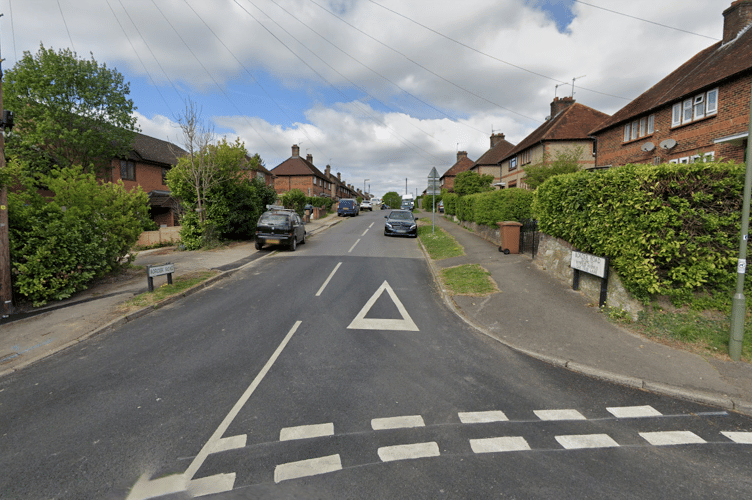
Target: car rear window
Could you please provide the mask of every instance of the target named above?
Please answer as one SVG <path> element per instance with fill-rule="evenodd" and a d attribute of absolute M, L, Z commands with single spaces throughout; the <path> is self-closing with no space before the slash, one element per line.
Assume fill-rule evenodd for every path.
<path fill-rule="evenodd" d="M 353 201 L 351 200 L 347 200 L 345 201 L 340 201 L 339 203 L 339 207 L 347 208 L 351 208 L 353 205 Z"/>
<path fill-rule="evenodd" d="M 288 216 L 281 214 L 263 214 L 259 220 L 259 224 L 266 224 L 271 225 L 286 224 L 288 221 Z"/>

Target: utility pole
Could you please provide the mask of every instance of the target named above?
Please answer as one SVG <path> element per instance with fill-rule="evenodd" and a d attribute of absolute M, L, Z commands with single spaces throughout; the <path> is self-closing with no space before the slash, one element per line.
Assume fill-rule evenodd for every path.
<path fill-rule="evenodd" d="M 9 227 L 7 186 L 4 185 L 0 187 L 0 317 L 4 318 L 8 316 L 13 312 L 12 305 L 11 268 L 9 245 Z M 0 131 L 0 169 L 5 169 L 4 137 L 5 129 L 5 114 L 3 106 L 2 81 L 3 76 L 2 71 L 2 58 L 0 54 L 0 118 L 2 121 L 2 128 Z"/>

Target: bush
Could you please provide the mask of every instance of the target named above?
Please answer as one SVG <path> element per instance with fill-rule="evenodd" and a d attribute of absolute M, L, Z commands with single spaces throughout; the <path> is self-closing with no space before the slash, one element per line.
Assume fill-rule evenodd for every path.
<path fill-rule="evenodd" d="M 500 190 L 458 197 L 453 194 L 447 194 L 444 198 L 446 213 L 456 215 L 461 221 L 469 221 L 488 226 L 495 226 L 498 221 L 519 221 L 532 217 L 533 192 L 518 188 Z"/>
<path fill-rule="evenodd" d="M 292 209 L 296 211 L 300 216 L 304 216 L 304 209 L 306 202 L 307 198 L 303 192 L 299 189 L 293 189 L 285 193 L 281 196 L 281 200 L 284 208 Z"/>
<path fill-rule="evenodd" d="M 446 193 L 442 195 L 444 203 L 445 214 L 450 215 L 457 215 L 457 202 L 459 198 L 457 194 L 451 193 Z"/>
<path fill-rule="evenodd" d="M 274 203 L 276 199 L 276 191 L 258 179 L 249 180 L 245 177 L 236 182 L 228 183 L 214 190 L 211 195 L 212 202 L 207 212 L 208 216 L 207 221 L 215 226 L 218 239 L 250 240 L 254 237 L 258 219 L 265 210 L 265 205 Z M 205 239 L 208 244 L 212 238 Z"/>

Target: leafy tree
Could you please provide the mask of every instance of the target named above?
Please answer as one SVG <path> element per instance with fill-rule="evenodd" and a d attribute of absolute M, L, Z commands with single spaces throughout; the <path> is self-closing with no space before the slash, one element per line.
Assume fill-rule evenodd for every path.
<path fill-rule="evenodd" d="M 76 53 L 66 49 L 55 51 L 41 46 L 35 56 L 26 51 L 21 59 L 4 76 L 4 106 L 14 112 L 16 126 L 6 141 L 6 155 L 25 159 L 32 172 L 47 173 L 56 165 L 62 168 L 80 164 L 86 172 L 99 174 L 107 172 L 112 158 L 125 156 L 132 146 L 134 135 L 137 130 L 133 101 L 127 97 L 130 93 L 129 86 L 118 71 L 97 63 L 93 57 L 89 60 L 79 59 Z"/>
<path fill-rule="evenodd" d="M 487 174 L 482 174 L 482 175 L 472 171 L 468 171 L 458 174 L 454 183 L 454 190 L 457 195 L 462 196 L 494 190 L 491 185 L 494 179 L 493 175 Z"/>
<path fill-rule="evenodd" d="M 397 192 L 388 192 L 384 195 L 381 202 L 387 205 L 394 209 L 400 208 L 401 204 L 401 196 Z"/>
<path fill-rule="evenodd" d="M 524 181 L 531 189 L 535 190 L 548 179 L 557 175 L 572 173 L 576 172 L 580 170 L 580 160 L 583 150 L 581 146 L 570 148 L 556 153 L 552 160 L 548 154 L 544 154 L 542 161 L 538 163 L 525 167 L 525 176 Z"/>

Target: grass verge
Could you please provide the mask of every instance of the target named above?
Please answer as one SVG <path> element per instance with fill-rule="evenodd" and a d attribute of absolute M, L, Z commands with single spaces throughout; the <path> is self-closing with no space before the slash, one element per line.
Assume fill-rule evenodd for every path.
<path fill-rule="evenodd" d="M 418 230 L 418 235 L 429 254 L 432 260 L 440 260 L 464 255 L 464 249 L 452 236 L 437 227 L 435 234 L 429 221 L 429 225 L 419 225 Z"/>
<path fill-rule="evenodd" d="M 461 295 L 482 296 L 497 292 L 499 291 L 489 272 L 478 264 L 467 264 L 449 268 L 441 270 L 441 278 L 446 289 L 451 295 Z"/>
<path fill-rule="evenodd" d="M 186 290 L 218 274 L 218 271 L 202 271 L 198 272 L 190 273 L 173 278 L 173 285 L 164 284 L 154 289 L 154 292 L 146 292 L 136 296 L 122 304 L 120 308 L 123 313 L 127 313 L 145 307 L 152 306 L 166 298 L 183 293 Z"/>

